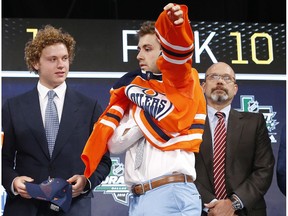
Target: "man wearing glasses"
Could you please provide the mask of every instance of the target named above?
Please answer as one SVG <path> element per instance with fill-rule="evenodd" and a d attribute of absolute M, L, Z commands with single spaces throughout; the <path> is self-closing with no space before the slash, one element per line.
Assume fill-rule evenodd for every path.
<path fill-rule="evenodd" d="M 196 171 L 197 175 L 196 184 L 202 198 L 203 206 L 202 215 L 211 215 L 216 216 L 231 215 L 266 216 L 266 207 L 264 196 L 271 184 L 273 174 L 274 162 L 274 158 L 268 133 L 263 115 L 259 113 L 239 112 L 235 110 L 231 109 L 231 103 L 238 90 L 238 85 L 236 84 L 235 73 L 231 67 L 227 64 L 222 62 L 218 62 L 209 67 L 206 73 L 205 79 L 202 85 L 206 97 L 207 105 L 207 117 L 203 137 L 203 141 L 201 145 L 199 154 L 196 154 Z"/>

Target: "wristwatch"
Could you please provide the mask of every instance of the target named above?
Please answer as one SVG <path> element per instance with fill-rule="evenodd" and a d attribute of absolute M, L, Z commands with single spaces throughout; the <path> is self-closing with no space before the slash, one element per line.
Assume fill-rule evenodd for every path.
<path fill-rule="evenodd" d="M 229 198 L 231 200 L 233 209 L 236 211 L 243 208 L 241 203 L 238 197 L 234 194 Z"/>

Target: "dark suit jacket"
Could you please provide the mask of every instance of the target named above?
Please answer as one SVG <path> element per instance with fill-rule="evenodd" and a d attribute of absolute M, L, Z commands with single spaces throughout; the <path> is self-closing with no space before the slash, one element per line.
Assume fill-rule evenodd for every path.
<path fill-rule="evenodd" d="M 281 132 L 280 143 L 278 152 L 278 156 L 276 169 L 277 181 L 278 186 L 281 192 L 286 196 L 286 125 L 284 125 Z"/>
<path fill-rule="evenodd" d="M 67 87 L 61 120 L 53 154 L 50 160 L 47 144 L 45 132 L 41 115 L 38 93 L 37 88 L 21 95 L 7 100 L 3 107 L 2 117 L 3 121 L 4 140 L 2 150 L 2 183 L 8 194 L 5 207 L 5 215 L 12 216 L 35 216 L 39 205 L 39 201 L 35 199 L 24 199 L 19 196 L 14 196 L 11 191 L 11 183 L 15 177 L 25 175 L 33 178 L 35 183 L 40 183 L 49 177 L 60 177 L 66 179 L 70 178 L 75 174 L 83 174 L 85 166 L 80 156 L 96 121 L 100 115 L 102 111 L 98 103 L 87 97 Z M 73 199 L 70 211 L 65 215 L 74 216 L 82 216 L 91 215 L 91 198 L 94 194 L 91 192 Z M 106 178 L 110 171 L 111 163 L 108 151 L 103 157 L 97 169 L 90 179 L 93 188 Z"/>
<path fill-rule="evenodd" d="M 226 162 L 226 188 L 229 197 L 234 193 L 238 195 L 242 201 L 245 207 L 238 215 L 266 216 L 266 207 L 264 195 L 269 188 L 272 181 L 274 162 L 274 158 L 270 140 L 263 115 L 258 113 L 240 112 L 231 110 L 229 115 L 227 133 Z M 208 203 L 214 199 L 213 166 L 213 154 L 210 128 L 208 119 L 207 117 L 203 137 L 203 141 L 201 145 L 199 154 L 196 154 L 196 166 L 197 178 L 195 183 L 202 197 L 202 203 Z"/>

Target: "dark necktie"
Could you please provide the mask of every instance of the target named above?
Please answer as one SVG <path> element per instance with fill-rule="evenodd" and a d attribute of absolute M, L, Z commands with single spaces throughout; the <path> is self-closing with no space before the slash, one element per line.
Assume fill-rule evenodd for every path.
<path fill-rule="evenodd" d="M 52 90 L 50 90 L 47 95 L 48 95 L 48 101 L 45 113 L 45 127 L 46 135 L 50 157 L 52 156 L 52 153 L 54 148 L 55 142 L 57 135 L 59 127 L 59 122 L 56 104 L 55 104 L 53 100 L 56 95 L 56 93 Z"/>
<path fill-rule="evenodd" d="M 227 195 L 225 184 L 225 159 L 226 139 L 226 130 L 225 126 L 224 117 L 225 114 L 221 112 L 218 112 L 215 114 L 218 118 L 218 122 L 214 132 L 214 153 L 213 164 L 214 180 L 215 194 L 217 199 L 225 199 Z"/>

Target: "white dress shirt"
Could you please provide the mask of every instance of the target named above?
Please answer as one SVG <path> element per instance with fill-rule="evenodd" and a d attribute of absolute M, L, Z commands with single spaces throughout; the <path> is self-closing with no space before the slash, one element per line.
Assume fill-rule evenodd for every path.
<path fill-rule="evenodd" d="M 108 148 L 111 153 L 115 154 L 119 154 L 126 151 L 125 160 L 125 174 L 124 178 L 126 184 L 130 189 L 133 184 L 142 183 L 152 179 L 164 175 L 168 175 L 177 172 L 193 176 L 194 181 L 196 179 L 195 162 L 195 157 L 193 152 L 189 152 L 178 149 L 179 150 L 167 151 L 162 151 L 154 147 L 145 139 L 144 151 L 143 160 L 141 166 L 137 169 L 134 168 L 136 153 L 136 149 L 139 141 L 143 136 L 142 132 L 137 125 L 134 120 L 131 114 L 125 114 L 121 121 L 119 126 L 115 129 L 114 133 L 108 142 Z M 127 133 L 124 134 L 124 130 L 130 129 Z"/>
<path fill-rule="evenodd" d="M 56 95 L 53 101 L 55 102 L 57 109 L 59 121 L 60 123 L 61 119 L 64 103 L 65 95 L 67 87 L 66 82 L 63 82 L 63 83 L 54 89 L 53 90 L 55 91 Z M 37 85 L 37 89 L 39 94 L 39 98 L 41 113 L 44 126 L 45 124 L 45 112 L 48 101 L 48 97 L 47 94 L 50 89 L 49 89 L 41 84 L 40 81 L 39 81 Z"/>

